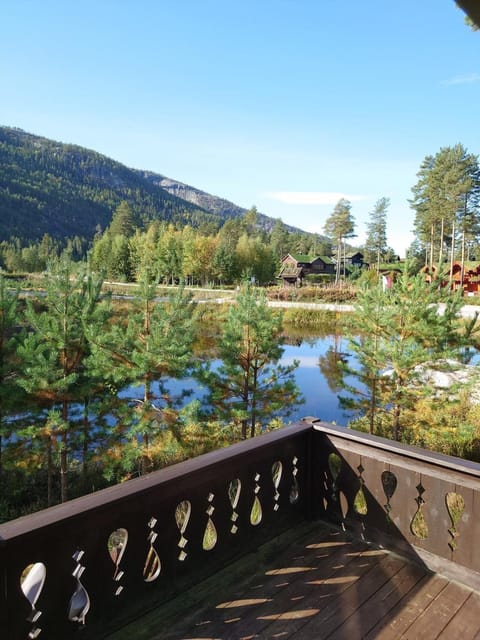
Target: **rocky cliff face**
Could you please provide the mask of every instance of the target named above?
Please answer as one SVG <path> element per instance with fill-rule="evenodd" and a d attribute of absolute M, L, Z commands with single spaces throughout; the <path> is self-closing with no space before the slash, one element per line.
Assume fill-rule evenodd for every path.
<path fill-rule="evenodd" d="M 148 181 L 158 186 L 173 195 L 196 205 L 206 210 L 223 216 L 232 217 L 242 216 L 247 210 L 234 204 L 225 199 L 210 194 L 191 186 L 155 173 L 145 171 L 141 173 Z"/>
<path fill-rule="evenodd" d="M 210 194 L 191 186 L 155 173 L 142 170 L 141 175 L 150 182 L 160 187 L 172 195 L 182 199 L 222 218 L 239 217 L 245 214 L 247 210 L 225 199 Z M 276 220 L 260 213 L 258 213 L 258 223 L 266 232 L 271 231 Z M 294 232 L 300 231 L 300 229 L 286 225 L 285 226 L 288 230 Z"/>

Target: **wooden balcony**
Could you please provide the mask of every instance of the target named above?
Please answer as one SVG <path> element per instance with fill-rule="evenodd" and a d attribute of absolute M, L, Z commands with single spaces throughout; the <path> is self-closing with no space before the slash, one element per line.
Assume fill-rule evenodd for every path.
<path fill-rule="evenodd" d="M 206 455 L 129 482 L 0 526 L 0 629 L 7 640 L 44 637 L 50 640 L 73 638 L 120 640 L 218 638 L 413 638 L 480 638 L 480 465 L 410 447 L 307 419 L 278 431 Z"/>

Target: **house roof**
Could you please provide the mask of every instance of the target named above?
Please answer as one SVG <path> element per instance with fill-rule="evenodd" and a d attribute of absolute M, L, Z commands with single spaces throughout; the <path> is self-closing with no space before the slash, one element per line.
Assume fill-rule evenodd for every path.
<path fill-rule="evenodd" d="M 300 254 L 294 253 L 296 254 L 288 254 L 292 257 L 298 262 L 310 263 L 314 261 L 316 257 L 306 254 Z"/>
<path fill-rule="evenodd" d="M 306 263 L 310 264 L 317 260 L 321 260 L 326 264 L 334 264 L 334 261 L 328 256 L 323 256 L 325 255 L 320 256 L 316 255 L 300 254 L 294 253 L 296 254 L 288 254 L 287 258 L 289 256 L 296 260 L 296 262 Z"/>
<path fill-rule="evenodd" d="M 298 277 L 300 276 L 302 272 L 302 268 L 287 264 L 287 265 L 282 266 L 278 277 Z"/>

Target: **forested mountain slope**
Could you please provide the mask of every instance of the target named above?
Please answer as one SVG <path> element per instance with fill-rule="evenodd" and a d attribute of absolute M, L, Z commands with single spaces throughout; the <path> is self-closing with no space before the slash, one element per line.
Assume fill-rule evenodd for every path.
<path fill-rule="evenodd" d="M 220 213 L 211 213 L 196 205 L 176 197 L 138 172 L 96 152 L 74 145 L 65 144 L 30 134 L 18 129 L 0 127 L 0 240 L 16 237 L 22 240 L 39 240 L 46 232 L 54 238 L 79 237 L 92 238 L 96 231 L 105 229 L 111 221 L 112 214 L 121 201 L 128 201 L 139 225 L 157 219 L 195 226 L 205 223 L 221 224 L 225 217 Z"/>

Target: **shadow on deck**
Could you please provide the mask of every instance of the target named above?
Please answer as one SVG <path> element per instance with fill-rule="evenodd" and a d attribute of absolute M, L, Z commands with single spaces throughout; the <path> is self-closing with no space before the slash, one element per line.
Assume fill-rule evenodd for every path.
<path fill-rule="evenodd" d="M 480 637 L 480 594 L 469 588 L 432 573 L 422 566 L 402 557 L 357 540 L 353 540 L 343 532 L 324 525 L 298 527 L 192 589 L 172 602 L 110 637 L 109 640 L 249 640 L 257 639 L 340 640 L 419 638 L 432 639 L 436 638 L 469 640 Z"/>

